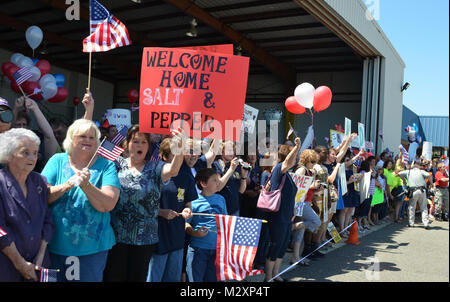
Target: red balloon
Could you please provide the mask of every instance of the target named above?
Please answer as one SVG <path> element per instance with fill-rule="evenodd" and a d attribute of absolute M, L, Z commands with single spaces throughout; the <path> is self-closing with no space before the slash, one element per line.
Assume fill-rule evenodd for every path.
<path fill-rule="evenodd" d="M 139 92 L 135 89 L 131 89 L 130 91 L 129 89 L 127 96 L 130 103 L 133 104 L 138 100 L 139 96 Z"/>
<path fill-rule="evenodd" d="M 285 102 L 285 106 L 288 111 L 294 114 L 301 114 L 305 113 L 306 109 L 301 105 L 299 104 L 294 96 L 291 96 L 287 98 Z"/>
<path fill-rule="evenodd" d="M 80 98 L 78 97 L 74 97 L 73 99 L 73 103 L 75 106 L 79 106 L 78 105 L 80 102 Z"/>
<path fill-rule="evenodd" d="M 56 95 L 52 98 L 48 100 L 49 102 L 54 103 L 59 103 L 64 101 L 68 96 L 68 90 L 64 87 L 58 87 L 58 89 Z"/>
<path fill-rule="evenodd" d="M 19 87 L 14 80 L 11 80 L 10 83 L 10 88 L 16 93 L 21 94 L 20 88 Z"/>
<path fill-rule="evenodd" d="M 40 90 L 40 85 L 36 82 L 31 82 L 27 81 L 23 83 L 22 82 L 21 86 L 24 91 L 27 95 L 29 95 L 33 93 L 35 88 L 39 88 Z"/>
<path fill-rule="evenodd" d="M 15 80 L 13 78 L 13 74 L 19 70 L 20 68 L 17 66 L 13 64 L 14 65 L 10 65 L 6 70 L 5 75 L 12 81 L 10 82 L 15 82 Z"/>
<path fill-rule="evenodd" d="M 326 86 L 321 86 L 315 89 L 313 105 L 314 110 L 318 112 L 326 109 L 330 106 L 332 97 L 332 93 L 330 89 Z"/>
<path fill-rule="evenodd" d="M 26 95 L 30 95 L 30 98 L 35 99 L 33 100 L 39 101 L 43 99 L 42 94 L 37 93 L 35 94 L 34 95 L 35 89 L 41 89 L 41 87 L 38 83 L 33 81 L 33 82 L 28 81 L 24 83 L 21 86 Z"/>
<path fill-rule="evenodd" d="M 41 72 L 41 78 L 44 75 L 49 73 L 51 68 L 51 67 L 50 63 L 46 60 L 39 60 L 36 64 L 35 66 L 39 68 Z"/>
<path fill-rule="evenodd" d="M 7 74 L 7 70 L 11 67 L 16 66 L 14 63 L 10 62 L 4 62 L 1 67 L 3 74 L 7 75 L 5 74 Z"/>

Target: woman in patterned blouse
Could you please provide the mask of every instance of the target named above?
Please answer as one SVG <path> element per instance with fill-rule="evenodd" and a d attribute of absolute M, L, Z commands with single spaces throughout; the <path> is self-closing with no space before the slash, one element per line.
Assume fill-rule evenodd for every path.
<path fill-rule="evenodd" d="M 176 155 L 169 164 L 162 161 L 150 161 L 149 158 L 152 153 L 149 134 L 139 132 L 139 125 L 134 125 L 128 131 L 125 143 L 125 147 L 129 154 L 129 158 L 117 157 L 116 165 L 121 186 L 121 192 L 118 204 L 111 214 L 111 221 L 116 237 L 117 244 L 112 249 L 109 254 L 104 276 L 104 281 L 130 281 L 145 282 L 149 263 L 158 241 L 158 220 L 159 202 L 162 184 L 177 175 L 183 161 L 183 154 Z M 174 130 L 173 144 L 177 143 L 181 148 L 181 133 Z"/>

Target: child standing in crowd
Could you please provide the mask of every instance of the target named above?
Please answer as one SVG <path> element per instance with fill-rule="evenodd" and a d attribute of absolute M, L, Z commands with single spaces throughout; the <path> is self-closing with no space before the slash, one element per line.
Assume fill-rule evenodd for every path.
<path fill-rule="evenodd" d="M 219 186 L 219 175 L 214 169 L 206 168 L 198 171 L 195 178 L 197 186 L 201 191 L 200 197 L 192 202 L 192 212 L 202 214 L 213 214 L 211 215 L 194 215 L 186 224 L 186 233 L 191 236 L 191 241 L 188 249 L 187 258 L 187 267 L 186 269 L 189 282 L 217 282 L 215 261 L 216 257 L 217 232 L 216 219 L 215 214 L 227 214 L 226 201 L 221 195 L 217 194 Z M 232 162 L 233 166 L 237 162 Z"/>

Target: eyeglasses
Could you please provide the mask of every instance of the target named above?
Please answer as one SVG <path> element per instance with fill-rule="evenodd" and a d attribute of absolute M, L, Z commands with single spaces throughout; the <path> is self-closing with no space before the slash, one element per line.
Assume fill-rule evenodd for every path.
<path fill-rule="evenodd" d="M 310 161 L 311 164 L 316 164 L 318 162 L 316 161 Z"/>
<path fill-rule="evenodd" d="M 12 110 L 6 110 L 2 108 L 0 108 L 0 118 L 1 122 L 6 123 L 11 123 L 13 119 L 13 115 L 11 111 Z"/>

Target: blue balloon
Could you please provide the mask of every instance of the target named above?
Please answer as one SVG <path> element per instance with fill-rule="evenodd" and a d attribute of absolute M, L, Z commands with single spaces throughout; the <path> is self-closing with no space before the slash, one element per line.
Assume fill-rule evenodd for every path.
<path fill-rule="evenodd" d="M 34 58 L 36 59 L 32 59 L 34 65 L 36 65 L 36 63 L 40 60 L 38 59 Z"/>
<path fill-rule="evenodd" d="M 97 127 L 100 127 L 101 126 L 100 122 L 96 121 L 95 120 L 95 125 L 96 123 Z"/>
<path fill-rule="evenodd" d="M 420 144 L 422 143 L 422 139 L 420 135 L 416 135 L 416 141 L 419 145 Z"/>
<path fill-rule="evenodd" d="M 58 74 L 53 74 L 54 78 L 55 76 L 56 82 L 57 87 L 64 87 L 65 81 L 65 76 L 62 74 L 56 73 Z"/>

